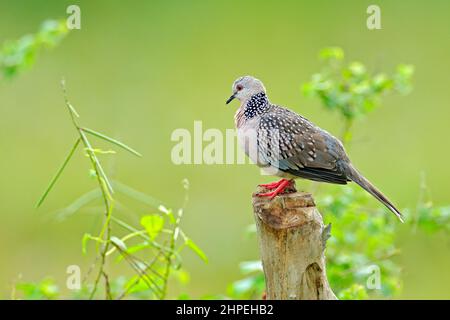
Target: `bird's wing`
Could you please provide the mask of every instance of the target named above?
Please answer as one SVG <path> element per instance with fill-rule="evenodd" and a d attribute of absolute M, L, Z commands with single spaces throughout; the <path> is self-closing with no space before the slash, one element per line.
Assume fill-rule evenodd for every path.
<path fill-rule="evenodd" d="M 340 184 L 345 184 L 349 181 L 343 169 L 340 165 L 341 161 L 347 159 L 343 146 L 338 140 L 327 132 L 317 127 L 308 120 L 289 110 L 279 107 L 274 107 L 271 111 L 262 115 L 257 133 L 258 149 L 258 157 L 265 163 L 282 171 L 292 175 L 316 181 Z"/>

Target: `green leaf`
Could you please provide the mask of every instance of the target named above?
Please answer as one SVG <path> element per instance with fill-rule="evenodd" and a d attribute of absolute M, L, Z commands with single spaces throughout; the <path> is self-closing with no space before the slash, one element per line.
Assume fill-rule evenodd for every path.
<path fill-rule="evenodd" d="M 51 181 L 49 185 L 43 194 L 38 201 L 35 208 L 39 208 L 43 202 L 46 198 L 58 179 L 61 175 L 63 171 L 72 157 L 74 153 L 80 142 L 80 139 L 77 139 L 71 150 L 61 166 Z"/>
<path fill-rule="evenodd" d="M 185 245 L 187 246 L 194 252 L 206 263 L 208 263 L 208 259 L 205 253 L 189 238 L 188 237 L 185 241 Z"/>
<path fill-rule="evenodd" d="M 140 222 L 143 227 L 144 227 L 152 240 L 156 239 L 155 238 L 160 232 L 163 228 L 164 224 L 164 217 L 163 219 L 160 215 L 154 214 L 153 215 L 149 215 L 145 216 L 142 217 Z"/>
<path fill-rule="evenodd" d="M 82 128 L 83 131 L 97 137 L 116 145 L 124 149 L 137 156 L 142 157 L 142 155 L 138 152 L 132 148 L 121 142 L 105 135 L 96 131 L 86 128 Z"/>

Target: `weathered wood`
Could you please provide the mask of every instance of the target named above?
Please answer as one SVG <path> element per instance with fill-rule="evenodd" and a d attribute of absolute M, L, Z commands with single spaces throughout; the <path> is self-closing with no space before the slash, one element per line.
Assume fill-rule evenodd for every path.
<path fill-rule="evenodd" d="M 330 226 L 325 227 L 321 216 L 316 207 L 311 194 L 298 192 L 294 189 L 289 193 L 282 194 L 271 200 L 265 197 L 258 197 L 255 192 L 253 196 L 253 205 L 261 256 L 266 282 L 266 291 L 267 299 L 318 300 L 332 300 L 337 299 L 330 287 L 327 279 L 324 253 L 326 241 L 329 237 L 330 231 Z M 260 189 L 258 193 L 268 191 Z"/>

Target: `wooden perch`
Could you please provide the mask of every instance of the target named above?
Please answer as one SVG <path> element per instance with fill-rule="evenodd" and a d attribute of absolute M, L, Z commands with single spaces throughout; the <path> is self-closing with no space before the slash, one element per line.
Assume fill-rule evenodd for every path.
<path fill-rule="evenodd" d="M 321 216 L 316 207 L 311 194 L 299 192 L 293 189 L 286 193 L 278 196 L 271 200 L 266 197 L 259 197 L 253 193 L 253 206 L 261 257 L 265 276 L 267 299 L 316 300 L 333 300 L 337 299 L 330 287 L 327 279 L 324 253 L 326 242 L 330 235 L 330 226 L 325 227 Z M 268 191 L 260 187 L 258 193 Z"/>

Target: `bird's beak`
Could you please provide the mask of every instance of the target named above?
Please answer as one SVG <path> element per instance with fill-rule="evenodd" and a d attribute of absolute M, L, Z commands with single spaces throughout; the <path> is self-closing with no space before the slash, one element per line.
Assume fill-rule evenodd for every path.
<path fill-rule="evenodd" d="M 234 93 L 234 94 L 230 96 L 230 97 L 226 102 L 226 104 L 229 104 L 233 99 L 234 101 L 236 93 Z"/>

